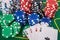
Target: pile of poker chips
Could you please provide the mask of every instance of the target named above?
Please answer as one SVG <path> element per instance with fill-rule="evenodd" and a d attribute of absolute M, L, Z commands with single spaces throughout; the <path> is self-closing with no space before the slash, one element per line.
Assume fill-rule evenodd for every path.
<path fill-rule="evenodd" d="M 55 16 L 55 12 L 57 11 L 58 7 L 58 5 L 57 0 L 46 0 L 46 6 L 44 10 L 45 14 L 45 16 L 49 17 L 50 18 L 54 18 Z"/>
<path fill-rule="evenodd" d="M 10 13 L 12 12 L 13 14 L 12 14 L 13 16 L 11 16 L 11 14 L 7 14 L 6 15 L 4 14 L 2 20 L 1 20 L 2 22 L 1 22 L 1 26 L 3 29 L 2 29 L 2 36 L 4 36 L 5 38 L 11 37 L 11 36 L 13 37 L 16 36 L 16 34 L 18 34 L 20 30 L 21 25 L 24 25 L 24 29 L 23 30 L 24 30 L 30 27 L 29 27 L 34 25 L 40 23 L 42 27 L 42 23 L 44 26 L 49 26 L 51 24 L 51 21 L 50 18 L 47 16 L 47 17 L 45 17 L 46 15 L 44 15 L 44 12 L 42 11 L 42 6 L 44 5 L 42 4 L 42 0 L 41 1 L 38 1 L 36 0 L 34 2 L 30 0 L 20 0 L 20 5 L 21 5 L 19 10 L 19 3 L 17 3 L 17 1 L 15 0 L 14 1 L 10 0 L 10 5 L 11 7 L 8 8 L 11 8 L 11 12 Z M 23 36 L 26 36 L 25 32 L 23 32 Z M 7 31 L 8 30 L 9 33 L 8 34 L 6 33 Z M 28 26 L 25 26 L 25 25 L 27 25 L 27 23 L 28 23 Z M 3 11 L 1 12 L 8 13 Z M 28 14 L 27 17 L 26 14 Z M 42 18 L 41 18 L 41 15 L 42 15 Z M 16 7 L 16 6 L 18 6 Z M 37 7 L 35 8 L 35 7 Z M 57 9 L 57 7 L 56 8 Z M 15 16 L 13 17 L 13 16 Z M 6 30 L 6 29 L 8 29 Z M 14 32 L 12 33 L 12 32 Z M 33 2 L 33 3 L 32 2 Z M 12 5 L 13 4 L 13 5 Z M 50 8 L 50 7 L 49 7 Z M 51 7 L 52 8 L 52 7 Z M 28 21 L 28 22 L 27 22 Z M 11 22 L 12 22 L 12 23 Z M 27 23 L 26 23 L 27 22 Z M 22 27 L 23 27 L 23 26 Z M 6 31 L 6 32 L 5 31 Z"/>
<path fill-rule="evenodd" d="M 20 27 L 21 29 L 20 23 L 19 23 L 15 21 L 12 20 L 14 20 L 14 16 L 11 14 L 7 14 L 3 15 L 3 16 L 1 20 L 2 33 L 2 36 L 6 38 L 11 37 L 15 37 L 18 33 L 19 35 Z"/>
<path fill-rule="evenodd" d="M 29 26 L 27 27 L 26 25 L 23 31 L 23 37 L 26 37 L 27 36 L 25 33 L 27 32 L 24 32 L 25 29 L 29 28 L 30 26 L 34 26 L 36 24 L 40 23 L 41 26 L 50 27 L 50 24 L 51 24 L 51 19 L 50 18 L 52 18 L 52 17 L 49 17 L 49 15 L 48 15 L 49 13 L 47 13 L 47 16 L 45 15 L 46 14 L 46 11 L 49 11 L 50 13 L 51 9 L 54 11 L 52 13 L 55 13 L 57 11 L 58 8 L 58 4 L 56 0 L 56 5 L 54 3 L 53 4 L 50 4 L 50 6 L 48 6 L 48 4 L 49 2 L 47 3 L 47 7 L 45 9 L 50 9 L 50 11 L 49 10 L 44 10 L 44 12 L 42 12 L 41 8 L 39 9 L 40 6 L 38 5 L 39 2 L 36 2 L 36 0 L 35 0 L 35 4 L 34 1 L 32 2 L 32 8 L 31 9 L 32 9 L 32 13 L 28 15 L 28 23 L 29 23 Z M 41 18 L 41 14 L 43 15 L 42 18 Z M 54 1 L 52 0 L 51 3 Z M 39 17 L 36 16 L 40 15 Z M 54 6 L 55 6 L 55 9 L 54 9 Z M 38 14 L 38 13 L 41 13 L 41 14 Z M 52 14 L 50 15 L 53 16 Z M 36 14 L 34 15 L 34 14 Z M 39 19 L 37 20 L 37 19 Z M 51 9 L 50 8 L 51 8 Z M 41 11 L 40 11 L 41 10 Z M 42 12 L 42 13 L 41 12 Z M 45 12 L 45 13 L 44 13 Z M 44 13 L 44 14 L 43 14 Z M 55 14 L 54 14 L 55 15 Z M 40 18 L 39 18 L 40 17 Z M 41 18 L 41 19 L 40 19 Z"/>

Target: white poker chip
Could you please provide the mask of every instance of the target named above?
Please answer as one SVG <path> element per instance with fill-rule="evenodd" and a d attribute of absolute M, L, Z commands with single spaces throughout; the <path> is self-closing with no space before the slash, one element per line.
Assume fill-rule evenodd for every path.
<path fill-rule="evenodd" d="M 3 14 L 10 13 L 11 9 L 10 11 L 11 4 L 10 6 L 10 0 L 2 0 L 2 4 L 1 2 L 2 6 L 2 10 Z"/>
<path fill-rule="evenodd" d="M 39 24 L 43 27 L 48 27 L 50 25 L 48 23 L 42 22 Z"/>

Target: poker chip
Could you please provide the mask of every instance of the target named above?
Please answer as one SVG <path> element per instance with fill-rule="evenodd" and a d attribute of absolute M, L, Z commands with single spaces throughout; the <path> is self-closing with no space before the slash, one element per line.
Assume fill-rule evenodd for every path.
<path fill-rule="evenodd" d="M 57 0 L 47 0 L 46 2 L 46 6 L 44 10 L 45 14 L 45 16 L 49 17 L 50 18 L 54 18 L 55 16 L 55 12 L 57 11 L 58 7 L 58 5 Z"/>
<path fill-rule="evenodd" d="M 13 33 L 12 32 L 12 37 L 15 37 L 20 31 L 20 27 L 21 29 L 20 23 L 16 22 L 13 22 L 11 25 Z"/>
<path fill-rule="evenodd" d="M 42 0 L 38 0 L 37 2 L 37 0 L 33 0 L 32 3 L 32 10 L 37 10 L 35 11 L 40 10 L 43 8 L 43 1 Z"/>
<path fill-rule="evenodd" d="M 2 16 L 3 15 L 1 10 L 0 12 L 0 16 Z"/>
<path fill-rule="evenodd" d="M 23 37 L 26 37 L 27 35 L 24 31 L 23 33 Z"/>
<path fill-rule="evenodd" d="M 8 25 L 10 25 L 8 24 L 14 20 L 14 16 L 11 14 L 7 14 L 3 15 L 3 16 L 1 20 L 2 21 L 1 24 L 2 28 L 5 28 L 2 26 Z"/>
<path fill-rule="evenodd" d="M 3 15 L 2 12 L 3 11 L 0 11 L 0 23 Z"/>
<path fill-rule="evenodd" d="M 20 10 L 20 5 L 19 0 L 12 0 L 11 2 L 10 0 L 11 6 L 11 12 L 14 13 L 14 11 L 18 10 L 19 8 Z"/>
<path fill-rule="evenodd" d="M 45 22 L 41 22 L 40 25 L 43 27 L 49 27 L 49 24 Z"/>
<path fill-rule="evenodd" d="M 46 23 L 48 23 L 50 26 L 51 22 L 50 18 L 46 17 L 44 17 L 39 21 Z"/>
<path fill-rule="evenodd" d="M 32 26 L 38 23 L 39 23 L 40 17 L 37 13 L 31 13 L 33 14 L 29 14 L 28 17 L 28 22 L 30 26 Z"/>
<path fill-rule="evenodd" d="M 23 37 L 27 37 L 27 35 L 25 31 L 23 31 L 30 27 L 28 24 L 24 27 L 22 34 L 23 34 Z"/>
<path fill-rule="evenodd" d="M 10 27 L 7 27 L 3 29 L 2 30 L 2 36 L 6 38 L 11 37 L 12 33 L 12 27 L 8 26 Z"/>
<path fill-rule="evenodd" d="M 45 16 L 49 17 L 50 18 L 54 18 L 54 17 L 56 10 L 53 9 L 55 8 L 50 7 L 46 7 L 45 12 Z"/>
<path fill-rule="evenodd" d="M 25 25 L 26 23 L 26 16 L 24 11 L 22 10 L 18 10 L 14 12 L 14 16 L 16 21 L 20 23 L 21 25 Z"/>
<path fill-rule="evenodd" d="M 44 12 L 42 10 L 42 1 L 36 2 L 38 1 L 34 0 L 32 2 L 32 7 L 31 5 L 32 12 L 36 12 L 42 17 L 40 18 L 44 17 Z M 40 4 L 41 2 L 41 6 Z"/>
<path fill-rule="evenodd" d="M 30 14 L 31 12 L 31 0 L 20 0 L 20 6 L 21 4 L 20 9 L 25 11 L 27 13 L 25 14 Z"/>
<path fill-rule="evenodd" d="M 10 3 L 11 0 L 2 0 L 2 10 L 3 14 L 6 14 L 10 13 L 11 10 L 10 9 L 11 6 Z"/>

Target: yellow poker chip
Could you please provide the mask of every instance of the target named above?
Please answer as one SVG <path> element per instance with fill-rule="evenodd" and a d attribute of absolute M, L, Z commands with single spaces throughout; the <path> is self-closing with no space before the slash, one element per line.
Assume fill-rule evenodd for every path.
<path fill-rule="evenodd" d="M 14 20 L 14 16 L 11 14 L 7 14 L 3 15 L 3 16 L 1 20 L 2 22 L 1 21 L 1 26 L 4 26 L 7 25 Z M 3 28 L 5 27 L 1 27 Z"/>
<path fill-rule="evenodd" d="M 12 34 L 12 27 L 9 26 L 3 29 L 2 30 L 2 36 L 6 38 L 10 37 Z"/>
<path fill-rule="evenodd" d="M 15 37 L 20 31 L 21 26 L 20 25 L 18 22 L 13 22 L 11 26 L 12 26 L 12 32 L 13 30 L 12 37 Z"/>

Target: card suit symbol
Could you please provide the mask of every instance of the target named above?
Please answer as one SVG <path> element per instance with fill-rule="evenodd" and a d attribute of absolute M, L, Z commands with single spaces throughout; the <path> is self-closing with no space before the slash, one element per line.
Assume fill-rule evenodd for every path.
<path fill-rule="evenodd" d="M 42 32 L 42 28 L 40 26 L 40 32 Z"/>
<path fill-rule="evenodd" d="M 45 36 L 45 40 L 50 40 L 50 38 L 46 37 Z"/>
<path fill-rule="evenodd" d="M 38 32 L 37 27 L 35 31 L 37 32 L 37 30 Z"/>
<path fill-rule="evenodd" d="M 30 31 L 32 34 L 32 29 L 30 27 Z"/>
<path fill-rule="evenodd" d="M 25 31 L 27 34 L 28 35 L 27 31 Z"/>

